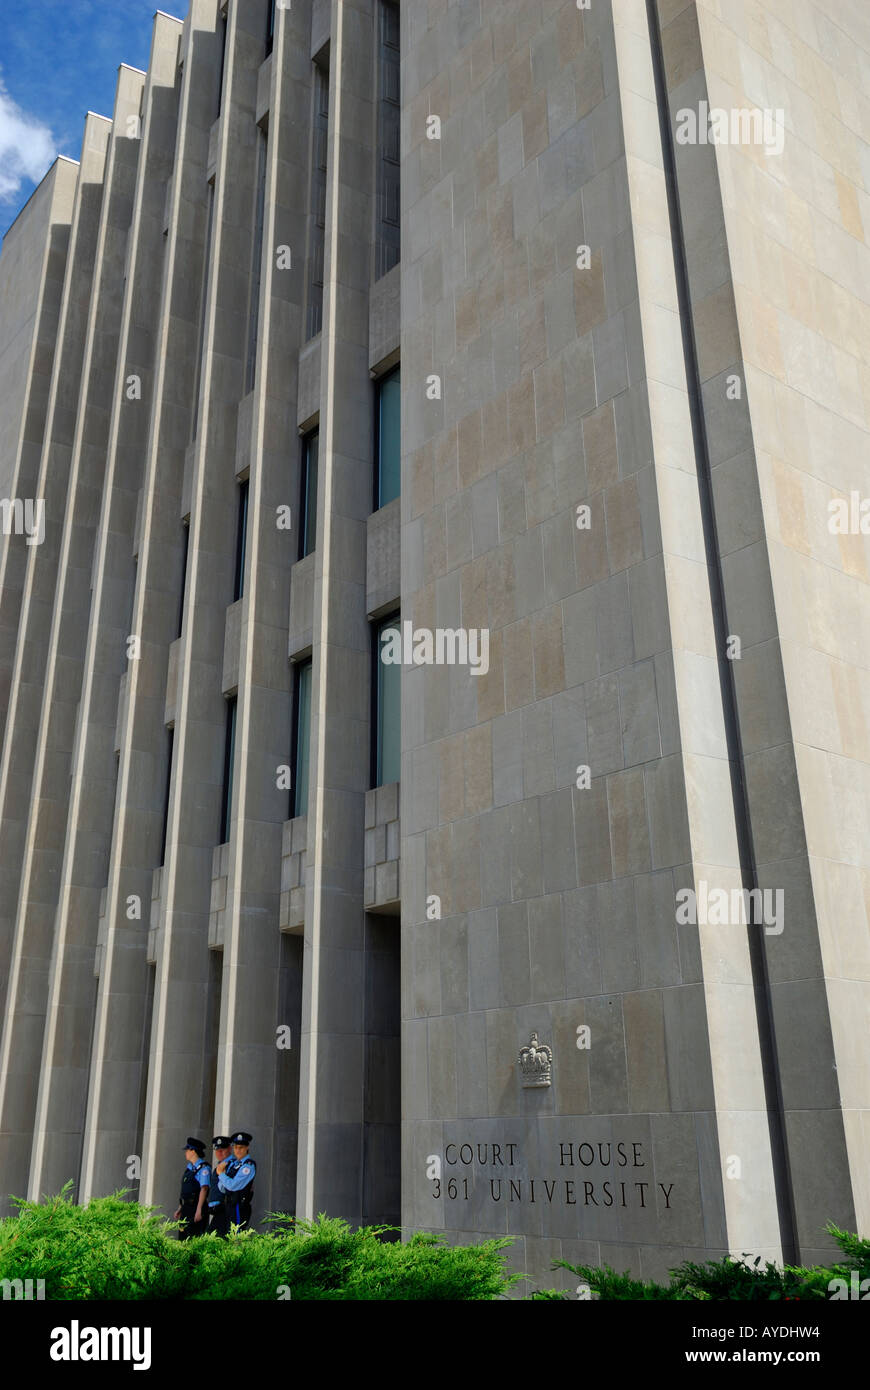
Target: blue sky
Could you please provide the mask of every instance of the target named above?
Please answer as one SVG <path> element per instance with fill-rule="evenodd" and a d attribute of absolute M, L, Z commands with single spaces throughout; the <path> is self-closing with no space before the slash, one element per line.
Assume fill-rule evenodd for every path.
<path fill-rule="evenodd" d="M 189 0 L 62 0 L 0 0 L 0 235 L 6 231 L 58 153 L 79 159 L 85 111 L 111 116 L 118 68 L 122 61 L 140 69 L 147 68 L 153 16 L 158 7 L 184 19 Z"/>

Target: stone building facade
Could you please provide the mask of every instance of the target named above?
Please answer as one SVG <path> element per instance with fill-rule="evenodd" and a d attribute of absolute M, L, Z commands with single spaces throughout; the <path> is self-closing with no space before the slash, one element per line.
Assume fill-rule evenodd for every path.
<path fill-rule="evenodd" d="M 81 1199 L 127 1186 L 143 1201 L 173 1207 L 184 1136 L 241 1126 L 255 1134 L 256 1208 L 391 1222 L 467 1240 L 507 1233 L 515 1266 L 549 1285 L 553 1258 L 605 1262 L 652 1278 L 682 1259 L 729 1251 L 811 1260 L 830 1252 L 826 1221 L 866 1232 L 870 1218 L 870 670 L 870 548 L 859 502 L 870 493 L 870 19 L 857 0 L 194 0 L 184 23 L 158 12 L 147 73 L 121 66 L 112 118 L 87 115 L 80 163 L 59 159 L 6 235 L 0 260 L 0 483 L 7 501 L 0 565 L 0 979 L 0 1163 L 6 1195 L 54 1192 L 72 1177 Z M 425 635 L 468 641 L 467 660 L 429 661 Z M 381 638 L 409 626 L 410 659 L 387 672 Z M 686 920 L 688 894 L 699 906 L 727 896 L 731 914 Z M 832 524 L 840 501 L 856 524 Z"/>

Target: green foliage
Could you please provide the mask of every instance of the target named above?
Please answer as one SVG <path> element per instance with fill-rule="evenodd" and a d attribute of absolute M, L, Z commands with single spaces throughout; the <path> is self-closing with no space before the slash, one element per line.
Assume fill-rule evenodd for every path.
<path fill-rule="evenodd" d="M 151 1209 L 124 1199 L 123 1191 L 80 1207 L 72 1202 L 68 1188 L 41 1204 L 16 1198 L 17 1216 L 0 1221 L 0 1279 L 44 1280 L 46 1300 L 110 1299 L 275 1300 L 283 1288 L 292 1300 L 491 1300 L 504 1296 L 520 1276 L 507 1274 L 504 1267 L 506 1239 L 490 1240 L 474 1246 L 450 1246 L 434 1235 L 417 1234 L 404 1244 L 388 1238 L 395 1232 L 384 1226 L 354 1230 L 344 1221 L 322 1216 L 310 1223 L 275 1214 L 270 1233 L 236 1231 L 225 1241 L 209 1235 L 182 1242 L 169 1238 L 180 1223 L 165 1221 Z"/>
<path fill-rule="evenodd" d="M 832 1223 L 828 1223 L 827 1229 L 840 1248 L 845 1258 L 843 1266 L 837 1265 L 838 1271 L 844 1268 L 848 1271 L 857 1270 L 859 1275 L 859 1279 L 870 1278 L 870 1239 L 861 1237 L 841 1230 Z"/>
<path fill-rule="evenodd" d="M 470 1246 L 446 1245 L 443 1237 L 421 1233 L 400 1244 L 394 1228 L 379 1225 L 354 1230 L 344 1221 L 321 1216 L 308 1223 L 278 1213 L 269 1218 L 270 1232 L 234 1231 L 226 1241 L 208 1235 L 184 1242 L 171 1238 L 180 1224 L 164 1220 L 156 1211 L 126 1200 L 123 1191 L 78 1207 L 70 1198 L 71 1185 L 42 1203 L 14 1199 L 19 1215 L 0 1220 L 0 1279 L 44 1280 L 46 1300 L 276 1300 L 282 1291 L 293 1300 L 369 1301 L 420 1300 L 492 1300 L 505 1297 L 521 1277 L 505 1271 L 506 1237 Z M 832 1226 L 827 1227 L 844 1258 L 828 1268 L 782 1268 L 758 1259 L 686 1261 L 671 1271 L 667 1285 L 634 1279 L 629 1273 L 557 1261 L 553 1267 L 566 1269 L 602 1300 L 757 1301 L 829 1299 L 832 1279 L 870 1278 L 870 1241 Z M 529 1294 L 530 1301 L 574 1301 L 575 1293 L 538 1288 Z"/>
<path fill-rule="evenodd" d="M 685 1290 L 689 1297 L 700 1297 L 716 1301 L 730 1300 L 747 1301 L 798 1300 L 827 1297 L 827 1283 L 832 1276 L 829 1270 L 811 1271 L 787 1266 L 782 1268 L 769 1261 L 762 1264 L 760 1257 L 751 1262 L 745 1256 L 739 1260 L 722 1259 L 701 1265 L 688 1261 L 670 1272 L 673 1285 Z M 818 1273 L 825 1278 L 821 1287 L 815 1277 Z"/>
<path fill-rule="evenodd" d="M 184 1245 L 167 1239 L 165 1232 L 173 1227 L 146 1209 L 123 1199 L 123 1192 L 91 1201 L 86 1208 L 75 1205 L 68 1196 L 72 1183 L 42 1204 L 13 1198 L 19 1214 L 0 1221 L 0 1279 L 44 1279 L 46 1299 L 137 1299 L 155 1296 L 150 1290 L 160 1287 L 162 1297 L 175 1297 L 185 1284 Z"/>
<path fill-rule="evenodd" d="M 667 1285 L 638 1281 L 627 1272 L 620 1274 L 608 1267 L 574 1266 L 560 1260 L 553 1267 L 563 1267 L 587 1283 L 598 1299 L 606 1300 L 814 1301 L 830 1299 L 830 1282 L 837 1277 L 848 1281 L 852 1270 L 857 1269 L 860 1279 L 870 1278 L 870 1241 L 843 1231 L 831 1224 L 827 1228 L 846 1259 L 829 1267 L 783 1267 L 746 1256 L 738 1260 L 726 1258 L 699 1263 L 688 1261 L 669 1271 L 671 1278 Z"/>
<path fill-rule="evenodd" d="M 621 1275 L 608 1266 L 601 1267 L 572 1265 L 564 1261 L 556 1261 L 553 1267 L 566 1269 L 588 1285 L 591 1291 L 600 1299 L 609 1301 L 622 1300 L 640 1301 L 659 1300 L 687 1300 L 694 1296 L 678 1287 L 657 1285 L 653 1282 L 633 1279 L 627 1271 Z"/>

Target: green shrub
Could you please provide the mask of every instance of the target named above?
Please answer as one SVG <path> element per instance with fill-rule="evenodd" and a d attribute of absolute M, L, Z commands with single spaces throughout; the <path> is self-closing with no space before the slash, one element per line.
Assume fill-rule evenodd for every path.
<path fill-rule="evenodd" d="M 841 1230 L 832 1223 L 827 1226 L 828 1232 L 834 1239 L 840 1248 L 845 1258 L 843 1265 L 837 1265 L 838 1272 L 844 1268 L 849 1272 L 854 1269 L 858 1271 L 859 1280 L 870 1278 L 870 1240 Z"/>
<path fill-rule="evenodd" d="M 167 1239 L 165 1232 L 171 1226 L 145 1208 L 124 1200 L 121 1193 L 91 1201 L 85 1208 L 75 1205 L 68 1197 L 71 1183 L 63 1192 L 42 1204 L 13 1198 L 19 1214 L 0 1221 L 0 1278 L 44 1280 L 46 1299 L 139 1299 L 153 1296 L 152 1289 L 160 1287 L 160 1297 L 183 1296 L 187 1273 L 183 1244 Z"/>
<path fill-rule="evenodd" d="M 16 1198 L 17 1216 L 0 1221 L 0 1279 L 44 1280 L 46 1300 L 108 1299 L 275 1300 L 283 1287 L 294 1300 L 490 1300 L 505 1296 L 520 1276 L 505 1273 L 505 1238 L 470 1246 L 450 1246 L 434 1235 L 414 1235 L 405 1245 L 389 1238 L 395 1232 L 384 1226 L 352 1230 L 346 1222 L 321 1216 L 314 1222 L 296 1222 L 285 1216 L 273 1215 L 271 1232 L 234 1232 L 226 1241 L 207 1235 L 184 1242 L 169 1238 L 178 1225 L 118 1194 L 79 1206 L 70 1201 L 69 1189 L 41 1204 Z"/>
<path fill-rule="evenodd" d="M 859 1279 L 870 1278 L 870 1241 L 843 1231 L 832 1224 L 827 1227 L 846 1259 L 829 1267 L 784 1267 L 743 1256 L 740 1260 L 727 1258 L 700 1263 L 685 1261 L 670 1272 L 670 1282 L 666 1285 L 636 1280 L 627 1272 L 620 1274 L 608 1267 L 575 1266 L 563 1261 L 555 1262 L 554 1268 L 563 1267 L 588 1284 L 600 1300 L 805 1301 L 829 1300 L 831 1281 L 836 1278 L 845 1279 L 848 1285 L 851 1270 L 858 1270 Z M 540 1291 L 549 1298 L 550 1292 Z"/>
<path fill-rule="evenodd" d="M 321 1216 L 308 1223 L 275 1213 L 266 1232 L 234 1232 L 226 1241 L 208 1235 L 181 1243 L 171 1237 L 179 1225 L 117 1193 L 79 1207 L 70 1198 L 71 1185 L 42 1204 L 14 1198 L 18 1214 L 0 1221 L 0 1279 L 43 1280 L 48 1300 L 276 1300 L 280 1291 L 294 1300 L 368 1301 L 421 1300 L 492 1300 L 506 1297 L 522 1276 L 505 1272 L 507 1237 L 469 1246 L 447 1244 L 442 1236 L 418 1233 L 402 1244 L 394 1228 L 379 1225 L 354 1230 L 344 1221 Z M 870 1278 L 870 1240 L 828 1226 L 844 1258 L 828 1268 L 783 1268 L 758 1259 L 686 1261 L 671 1271 L 667 1285 L 634 1279 L 629 1273 L 559 1261 L 552 1267 L 566 1269 L 602 1300 L 749 1301 L 829 1299 L 832 1279 Z M 536 1289 L 527 1296 L 533 1301 L 569 1301 L 577 1295 L 552 1289 Z"/>
<path fill-rule="evenodd" d="M 768 1261 L 763 1264 L 758 1256 L 751 1264 L 745 1256 L 739 1260 L 722 1259 L 717 1261 L 709 1261 L 701 1265 L 688 1261 L 670 1272 L 673 1285 L 686 1291 L 689 1297 L 713 1300 L 763 1301 L 788 1299 L 827 1298 L 827 1281 L 833 1276 L 829 1270 L 813 1271 L 788 1266 L 780 1267 Z M 824 1284 L 807 1276 L 818 1274 L 824 1276 Z"/>
<path fill-rule="evenodd" d="M 620 1274 L 608 1266 L 576 1266 L 563 1261 L 555 1261 L 553 1268 L 565 1268 L 588 1286 L 599 1299 L 609 1301 L 621 1300 L 642 1301 L 658 1300 L 679 1301 L 691 1299 L 693 1295 L 676 1286 L 663 1286 L 651 1281 L 636 1280 L 627 1272 Z"/>

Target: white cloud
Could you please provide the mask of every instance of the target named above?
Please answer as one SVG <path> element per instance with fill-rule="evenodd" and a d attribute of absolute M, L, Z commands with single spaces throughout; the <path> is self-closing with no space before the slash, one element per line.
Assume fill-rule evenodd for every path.
<path fill-rule="evenodd" d="M 10 96 L 0 77 L 0 201 L 9 202 L 16 198 L 24 181 L 39 182 L 54 159 L 57 149 L 53 135 L 48 127 L 22 110 Z"/>

